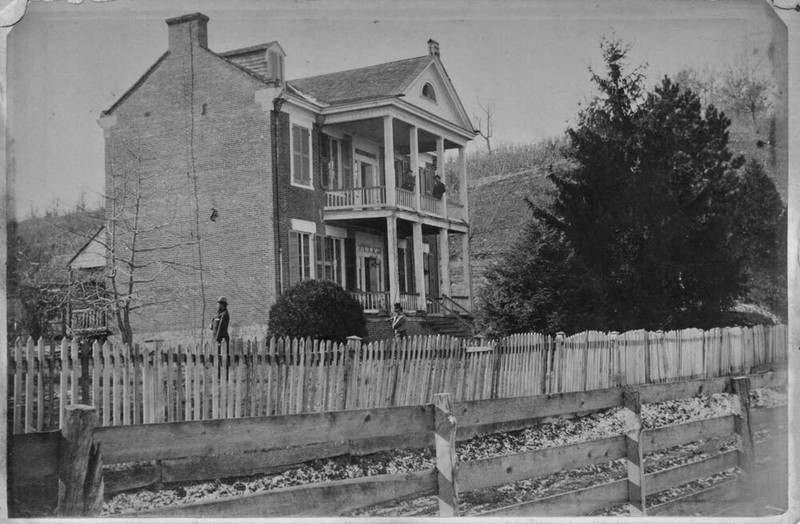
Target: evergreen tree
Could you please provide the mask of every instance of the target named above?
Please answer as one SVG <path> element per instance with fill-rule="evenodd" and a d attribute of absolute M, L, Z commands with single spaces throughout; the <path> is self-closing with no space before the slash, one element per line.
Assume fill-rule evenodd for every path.
<path fill-rule="evenodd" d="M 579 114 L 577 125 L 567 131 L 569 161 L 548 175 L 556 187 L 556 196 L 548 207 L 533 206 L 536 223 L 521 241 L 488 275 L 484 301 L 486 309 L 484 323 L 499 332 L 558 329 L 571 332 L 587 329 L 613 330 L 706 327 L 730 321 L 729 309 L 745 295 L 755 252 L 774 260 L 763 248 L 751 243 L 755 235 L 775 240 L 774 229 L 780 225 L 772 195 L 761 187 L 765 180 L 751 168 L 740 174 L 744 159 L 731 153 L 728 146 L 730 120 L 713 106 L 703 106 L 697 94 L 664 77 L 658 85 L 646 92 L 641 67 L 626 73 L 625 60 L 628 49 L 615 42 L 602 42 L 605 74 L 591 73 L 600 93 Z M 756 226 L 766 220 L 768 233 Z"/>

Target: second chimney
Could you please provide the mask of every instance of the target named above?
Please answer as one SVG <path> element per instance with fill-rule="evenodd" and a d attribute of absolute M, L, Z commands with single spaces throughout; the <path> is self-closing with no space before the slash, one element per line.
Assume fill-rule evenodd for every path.
<path fill-rule="evenodd" d="M 439 47 L 439 43 L 433 39 L 429 39 L 428 42 L 429 55 L 434 56 L 439 56 L 440 54 Z"/>

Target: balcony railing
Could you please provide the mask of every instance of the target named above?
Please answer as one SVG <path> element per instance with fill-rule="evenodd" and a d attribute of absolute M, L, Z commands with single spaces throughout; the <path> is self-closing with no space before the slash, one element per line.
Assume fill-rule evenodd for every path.
<path fill-rule="evenodd" d="M 85 309 L 72 310 L 70 318 L 70 328 L 73 334 L 87 334 L 98 333 L 107 331 L 107 317 L 104 311 L 89 308 Z"/>
<path fill-rule="evenodd" d="M 393 306 L 390 301 L 390 296 L 389 292 L 372 292 L 350 291 L 351 295 L 360 303 L 365 311 L 376 311 L 383 310 L 390 311 Z M 409 311 L 414 311 L 424 308 L 419 305 L 419 295 L 415 293 L 401 293 L 399 300 L 404 310 Z"/>
<path fill-rule="evenodd" d="M 327 191 L 326 209 L 339 209 L 360 208 L 370 206 L 380 206 L 386 204 L 386 187 L 378 186 L 380 187 L 368 187 L 347 189 Z"/>
<path fill-rule="evenodd" d="M 326 210 L 354 210 L 372 207 L 379 207 L 388 205 L 387 187 L 383 186 L 332 190 L 326 191 Z M 460 220 L 466 220 L 463 204 L 455 202 L 448 202 L 425 195 L 420 195 L 420 212 L 427 214 L 441 217 L 445 216 L 445 205 L 448 218 Z M 412 210 L 417 210 L 415 193 L 406 189 L 399 188 L 395 189 L 395 200 L 394 205 L 398 208 Z"/>
<path fill-rule="evenodd" d="M 360 303 L 365 311 L 390 310 L 390 297 L 389 292 L 371 292 L 351 291 L 352 296 Z"/>
<path fill-rule="evenodd" d="M 425 195 L 421 195 L 420 200 L 421 211 L 430 214 L 442 216 L 443 214 L 443 203 L 441 200 Z"/>
<path fill-rule="evenodd" d="M 405 208 L 413 210 L 415 207 L 415 192 L 404 189 L 398 188 L 396 191 L 396 199 L 398 207 Z"/>

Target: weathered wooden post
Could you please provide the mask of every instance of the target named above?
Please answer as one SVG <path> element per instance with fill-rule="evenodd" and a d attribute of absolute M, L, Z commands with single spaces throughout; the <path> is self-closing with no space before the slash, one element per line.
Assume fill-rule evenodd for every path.
<path fill-rule="evenodd" d="M 490 398 L 495 399 L 499 398 L 500 388 L 500 375 L 504 350 L 501 343 L 495 342 L 491 345 L 493 346 L 492 355 L 492 363 L 491 386 Z"/>
<path fill-rule="evenodd" d="M 355 375 L 355 371 L 357 360 L 356 356 L 360 355 L 360 351 L 363 341 L 362 337 L 352 335 L 347 337 L 347 344 L 346 348 L 347 354 L 345 362 L 344 375 L 344 390 L 345 394 L 344 401 L 344 409 L 353 409 L 357 407 L 357 378 Z"/>
<path fill-rule="evenodd" d="M 457 479 L 458 467 L 458 460 L 456 452 L 456 441 L 457 421 L 452 413 L 451 394 L 447 393 L 439 393 L 434 395 L 435 438 L 436 464 L 438 484 L 439 517 L 454 517 L 459 516 Z"/>
<path fill-rule="evenodd" d="M 755 465 L 752 431 L 750 421 L 750 401 L 749 397 L 750 389 L 750 379 L 746 377 L 735 377 L 731 378 L 731 387 L 733 394 L 738 396 L 739 402 L 739 409 L 734 418 L 734 427 L 740 447 L 739 466 L 744 474 L 744 482 L 745 494 L 749 494 L 752 490 L 754 485 Z"/>
<path fill-rule="evenodd" d="M 103 492 L 102 463 L 99 444 L 93 444 L 93 434 L 97 419 L 96 409 L 91 406 L 77 404 L 66 407 L 66 419 L 61 431 L 57 515 L 61 517 L 98 515 L 102 507 Z"/>
<path fill-rule="evenodd" d="M 639 391 L 627 387 L 623 392 L 623 410 L 628 480 L 628 497 L 631 507 L 631 515 L 646 515 L 646 499 L 644 463 L 643 464 L 641 405 Z"/>

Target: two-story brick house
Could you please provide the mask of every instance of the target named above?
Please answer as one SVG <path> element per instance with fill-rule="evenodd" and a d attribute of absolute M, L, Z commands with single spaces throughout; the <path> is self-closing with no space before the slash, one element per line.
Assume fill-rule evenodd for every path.
<path fill-rule="evenodd" d="M 207 16 L 197 13 L 167 20 L 169 48 L 99 120 L 105 134 L 107 209 L 110 235 L 116 239 L 117 260 L 129 261 L 133 249 L 135 262 L 119 269 L 135 271 L 136 299 L 147 306 L 133 319 L 136 332 L 194 331 L 205 328 L 220 294 L 229 299 L 234 331 L 267 324 L 269 308 L 283 291 L 303 279 L 329 279 L 356 295 L 368 313 L 384 310 L 399 301 L 410 311 L 427 310 L 430 297 L 453 296 L 451 275 L 459 276 L 456 301 L 468 309 L 471 305 L 466 191 L 451 189 L 440 199 L 432 197 L 433 175 L 444 174 L 446 153 L 456 157 L 455 187 L 467 188 L 465 146 L 476 135 L 441 61 L 438 44 L 431 40 L 424 56 L 290 81 L 284 80 L 284 49 L 276 42 L 220 53 L 207 49 Z M 450 266 L 452 245 L 461 251 L 456 272 Z"/>

